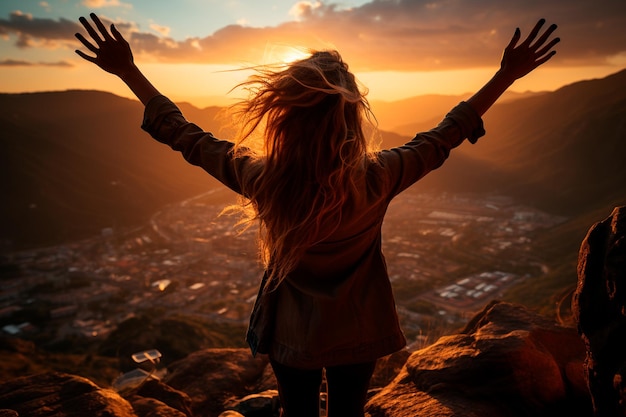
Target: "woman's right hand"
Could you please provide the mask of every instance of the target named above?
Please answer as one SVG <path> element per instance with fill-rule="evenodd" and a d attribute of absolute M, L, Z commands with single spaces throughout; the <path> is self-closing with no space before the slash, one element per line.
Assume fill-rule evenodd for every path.
<path fill-rule="evenodd" d="M 90 56 L 79 50 L 74 51 L 84 59 L 95 64 L 105 71 L 121 77 L 134 69 L 134 61 L 132 52 L 130 46 L 112 23 L 111 28 L 111 33 L 108 32 L 103 24 L 96 14 L 92 13 L 90 15 L 100 34 L 91 25 L 83 16 L 79 20 L 91 37 L 91 41 L 86 39 L 81 33 L 75 33 L 76 38 L 88 49 L 95 54 L 95 57 Z"/>

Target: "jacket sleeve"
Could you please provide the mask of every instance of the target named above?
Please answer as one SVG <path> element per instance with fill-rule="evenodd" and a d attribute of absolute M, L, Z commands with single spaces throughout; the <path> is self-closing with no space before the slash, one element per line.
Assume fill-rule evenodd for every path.
<path fill-rule="evenodd" d="M 145 108 L 143 123 L 141 127 L 159 142 L 169 145 L 173 150 L 180 151 L 185 159 L 191 164 L 201 167 L 211 175 L 229 188 L 238 193 L 242 194 L 241 181 L 241 172 L 247 162 L 247 158 L 234 159 L 232 155 L 234 146 L 232 142 L 217 139 L 211 133 L 203 131 L 200 127 L 187 121 L 178 107 L 165 96 L 156 96 L 149 101 Z"/>
<path fill-rule="evenodd" d="M 467 138 L 472 144 L 485 134 L 482 119 L 467 102 L 461 102 L 449 112 L 437 127 L 426 132 L 419 133 L 409 142 L 399 147 L 381 151 L 379 155 L 379 160 L 388 178 L 390 190 L 389 198 L 392 198 L 413 184 L 425 175 L 443 164 L 452 149 L 458 146 Z"/>

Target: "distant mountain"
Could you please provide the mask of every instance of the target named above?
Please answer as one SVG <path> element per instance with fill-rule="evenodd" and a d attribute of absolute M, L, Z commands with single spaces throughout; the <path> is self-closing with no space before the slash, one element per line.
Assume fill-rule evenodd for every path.
<path fill-rule="evenodd" d="M 454 106 L 461 101 L 465 100 L 472 94 L 468 93 L 460 95 L 440 95 L 436 94 L 424 95 L 391 102 L 376 100 L 371 101 L 370 105 L 380 129 L 410 136 L 416 134 L 415 125 L 426 122 L 431 124 L 433 119 L 441 118 L 444 115 Z M 506 92 L 499 100 L 499 104 L 524 98 L 546 94 L 542 92 L 528 92 L 522 93 L 510 92 Z"/>
<path fill-rule="evenodd" d="M 99 233 L 102 228 L 122 228 L 141 224 L 162 206 L 200 193 L 216 186 L 217 182 L 200 169 L 187 164 L 180 155 L 153 140 L 139 128 L 144 110 L 139 102 L 96 91 L 69 91 L 25 94 L 0 94 L 0 172 L 5 180 L 0 185 L 4 201 L 1 206 L 0 242 L 7 250 L 62 242 Z M 463 192 L 500 192 L 558 214 L 579 214 L 626 202 L 626 70 L 602 79 L 575 83 L 552 93 L 512 96 L 492 108 L 485 117 L 487 135 L 475 145 L 466 143 L 453 152 L 448 162 L 416 185 L 415 190 Z M 383 147 L 396 146 L 411 138 L 406 132 L 418 132 L 434 126 L 461 97 L 447 96 L 430 96 L 393 103 L 377 103 L 375 109 L 381 128 L 404 123 L 401 133 L 382 132 Z M 187 118 L 223 137 L 220 123 L 215 118 L 220 109 L 216 107 L 200 109 L 181 102 L 181 107 Z M 420 106 L 427 105 L 430 113 L 423 111 L 417 123 L 407 126 L 412 110 Z"/>
<path fill-rule="evenodd" d="M 412 135 L 416 132 L 410 127 L 418 123 L 429 122 L 434 118 L 439 118 L 460 101 L 468 97 L 465 95 L 436 95 L 424 95 L 391 102 L 379 101 L 374 101 L 370 102 L 370 106 L 375 116 L 379 128 L 388 131 L 392 131 L 399 134 Z"/>

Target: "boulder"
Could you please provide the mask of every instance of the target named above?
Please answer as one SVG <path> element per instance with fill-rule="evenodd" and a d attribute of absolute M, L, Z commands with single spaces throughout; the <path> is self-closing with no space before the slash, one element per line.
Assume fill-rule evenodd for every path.
<path fill-rule="evenodd" d="M 61 417 L 138 417 L 129 403 L 114 391 L 109 389 L 101 388 L 89 380 L 81 377 L 57 372 L 46 373 L 17 378 L 4 383 L 0 384 L 0 408 L 2 408 L 7 416 L 8 410 L 14 410 L 19 416 L 38 417 L 50 416 Z"/>
<path fill-rule="evenodd" d="M 434 344 L 411 354 L 398 376 L 387 386 L 369 400 L 366 409 L 372 417 L 399 417 L 421 415 L 435 416 L 498 417 L 570 415 L 568 416 L 588 416 L 591 410 L 590 399 L 582 378 L 582 364 L 585 353 L 583 344 L 575 329 L 564 327 L 521 306 L 502 302 L 493 302 L 471 320 L 463 331 L 458 334 L 442 337 Z"/>
<path fill-rule="evenodd" d="M 572 307 L 580 334 L 586 347 L 585 373 L 593 402 L 595 416 L 626 416 L 626 207 L 616 207 L 610 216 L 592 226 L 584 239 L 579 252 L 578 265 L 578 283 L 572 302 Z"/>
<path fill-rule="evenodd" d="M 157 380 L 148 380 L 140 386 L 122 395 L 110 389 L 99 387 L 91 381 L 82 377 L 62 373 L 52 372 L 14 379 L 0 385 L 0 416 L 27 416 L 32 417 L 47 416 L 63 417 L 67 416 L 84 417 L 193 417 L 190 406 L 192 402 L 187 395 L 168 386 Z"/>

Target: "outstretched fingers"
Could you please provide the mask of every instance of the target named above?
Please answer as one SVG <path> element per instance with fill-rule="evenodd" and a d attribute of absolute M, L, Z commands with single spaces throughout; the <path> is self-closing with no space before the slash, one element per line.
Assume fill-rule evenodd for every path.
<path fill-rule="evenodd" d="M 111 27 L 110 27 L 112 35 L 116 40 L 122 42 L 126 42 L 122 35 L 121 34 L 114 25 L 115 24 L 111 24 Z"/>
<path fill-rule="evenodd" d="M 541 18 L 536 24 L 527 37 L 524 41 L 523 44 L 528 45 L 535 39 L 542 27 L 545 23 L 545 19 Z"/>
<path fill-rule="evenodd" d="M 82 34 L 78 33 L 76 33 L 75 36 L 86 48 L 95 53 L 97 53 L 98 49 L 97 47 L 96 47 L 87 40 Z"/>
<path fill-rule="evenodd" d="M 542 46 L 547 40 L 553 32 L 557 29 L 557 25 L 556 24 L 552 24 L 532 46 L 529 47 L 532 49 L 536 49 Z"/>
<path fill-rule="evenodd" d="M 557 28 L 557 24 L 551 24 L 548 28 L 540 37 L 530 48 L 531 50 L 535 50 L 535 54 L 536 60 L 535 59 L 536 67 L 544 63 L 557 53 L 552 49 L 558 42 L 560 42 L 560 38 L 557 37 L 551 40 L 546 44 L 546 42 L 552 34 Z"/>
<path fill-rule="evenodd" d="M 96 44 L 100 45 L 104 42 L 102 38 L 100 37 L 96 31 L 87 20 L 86 18 L 81 16 L 79 19 L 80 22 L 91 37 L 96 43 Z"/>
<path fill-rule="evenodd" d="M 513 49 L 517 44 L 521 36 L 521 32 L 519 28 L 516 28 L 516 29 L 512 38 L 506 48 L 508 50 Z"/>
<path fill-rule="evenodd" d="M 112 39 L 111 35 L 109 34 L 104 25 L 95 13 L 91 13 L 90 15 L 96 26 L 104 38 L 104 40 L 108 40 Z"/>
<path fill-rule="evenodd" d="M 550 54 L 553 55 L 557 52 L 555 51 L 551 51 L 551 50 L 556 44 L 560 42 L 560 38 L 556 38 L 552 39 L 549 43 L 539 50 L 536 53 L 537 56 L 542 56 L 549 52 L 550 50 Z"/>
<path fill-rule="evenodd" d="M 91 25 L 82 15 L 79 19 L 80 22 L 93 40 L 98 46 L 102 45 L 103 41 Z M 80 33 L 76 33 L 75 36 L 86 48 L 92 52 L 97 55 L 99 50 L 99 47 L 95 46 Z M 81 57 L 91 62 L 95 63 L 96 58 L 87 55 L 79 50 L 74 51 Z"/>
<path fill-rule="evenodd" d="M 91 13 L 90 15 L 96 27 L 100 33 L 97 32 L 86 18 L 81 16 L 79 20 L 92 39 L 98 46 L 95 46 L 80 33 L 76 33 L 75 36 L 87 49 L 96 54 L 99 52 L 99 47 L 101 48 L 105 42 L 113 39 L 113 37 L 109 34 L 104 25 L 95 13 Z M 88 56 L 77 51 L 80 56 L 88 60 Z M 118 36 L 114 37 L 117 39 L 122 36 L 116 31 Z"/>
<path fill-rule="evenodd" d="M 128 42 L 123 36 L 117 29 L 114 24 L 111 24 L 110 28 L 111 32 L 112 35 L 115 40 L 121 44 L 130 51 L 130 46 Z"/>
<path fill-rule="evenodd" d="M 78 55 L 82 58 L 90 62 L 95 63 L 96 63 L 96 58 L 90 56 L 79 50 L 75 50 L 75 53 Z"/>
<path fill-rule="evenodd" d="M 535 61 L 535 68 L 541 65 L 547 61 L 551 58 L 556 54 L 556 51 L 552 51 L 541 58 L 540 58 Z"/>

